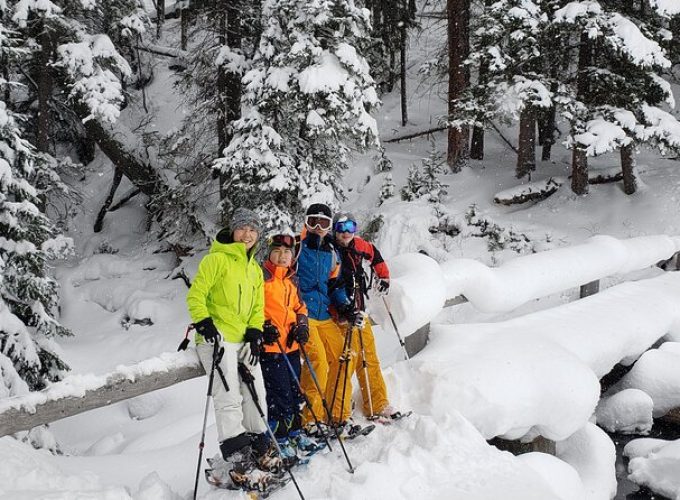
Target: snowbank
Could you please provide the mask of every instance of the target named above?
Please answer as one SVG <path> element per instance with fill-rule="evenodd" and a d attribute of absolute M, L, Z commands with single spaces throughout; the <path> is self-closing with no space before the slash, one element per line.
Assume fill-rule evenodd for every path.
<path fill-rule="evenodd" d="M 621 387 L 638 389 L 648 394 L 653 401 L 653 412 L 655 417 L 663 416 L 671 410 L 680 406 L 680 342 L 666 342 L 660 348 L 645 352 L 621 381 Z"/>
<path fill-rule="evenodd" d="M 640 485 L 646 486 L 653 491 L 669 498 L 676 499 L 680 498 L 680 440 L 666 442 L 668 441 L 639 439 L 630 442 L 624 450 L 624 454 L 632 454 L 633 449 L 638 454 L 629 461 L 629 474 L 628 479 Z M 642 442 L 641 446 L 638 442 Z"/>
<path fill-rule="evenodd" d="M 496 268 L 490 268 L 476 260 L 466 259 L 453 259 L 441 264 L 447 285 L 447 298 L 463 295 L 479 310 L 485 312 L 507 312 L 529 301 L 615 274 L 623 274 L 647 267 L 671 256 L 680 250 L 680 238 L 662 235 L 640 237 L 623 240 L 603 235 L 592 237 L 584 244 L 518 257 Z"/>
<path fill-rule="evenodd" d="M 432 404 L 435 414 L 443 415 L 451 406 L 459 411 L 474 424 L 486 438 L 501 436 L 511 439 L 538 434 L 554 440 L 564 440 L 587 422 L 599 399 L 599 379 L 623 358 L 636 358 L 667 332 L 680 333 L 680 273 L 668 273 L 652 279 L 626 283 L 612 287 L 599 294 L 574 302 L 501 322 L 452 325 L 432 325 L 431 342 L 414 360 L 423 380 L 423 388 L 438 405 Z M 426 383 L 427 378 L 435 380 L 434 384 Z"/>
<path fill-rule="evenodd" d="M 397 256 L 389 261 L 391 282 L 389 295 L 385 297 L 402 337 L 409 335 L 422 326 L 426 324 L 440 312 L 444 305 L 446 297 L 446 285 L 439 265 L 434 259 L 422 254 L 412 253 Z M 392 329 L 391 323 L 382 300 L 373 294 L 369 303 L 369 313 L 372 318 L 386 329 Z"/>
<path fill-rule="evenodd" d="M 609 500 L 615 496 L 617 489 L 615 466 L 616 453 L 614 444 L 605 432 L 592 423 L 587 423 L 582 429 L 565 440 L 556 444 L 556 456 L 569 464 L 578 472 L 585 489 L 584 500 Z"/>

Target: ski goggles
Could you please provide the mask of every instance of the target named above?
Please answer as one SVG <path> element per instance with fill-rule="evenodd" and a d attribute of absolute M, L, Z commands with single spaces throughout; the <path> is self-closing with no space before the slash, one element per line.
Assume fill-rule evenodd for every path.
<path fill-rule="evenodd" d="M 336 222 L 334 228 L 335 232 L 340 233 L 350 233 L 354 234 L 357 230 L 357 225 L 356 221 L 349 219 L 345 220 Z"/>
<path fill-rule="evenodd" d="M 332 219 L 324 215 L 308 215 L 305 220 L 305 224 L 311 229 L 330 230 L 332 223 Z"/>
<path fill-rule="evenodd" d="M 269 238 L 269 246 L 276 247 L 284 247 L 292 249 L 295 245 L 295 237 L 291 235 L 285 234 L 277 234 Z"/>

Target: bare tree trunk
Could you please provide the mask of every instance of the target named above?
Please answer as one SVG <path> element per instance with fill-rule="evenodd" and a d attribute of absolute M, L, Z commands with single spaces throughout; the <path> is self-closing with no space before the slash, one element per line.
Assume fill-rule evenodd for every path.
<path fill-rule="evenodd" d="M 224 154 L 224 150 L 227 146 L 226 129 L 226 109 L 227 79 L 224 67 L 220 66 L 217 69 L 218 73 L 217 78 L 217 122 L 216 126 L 218 142 L 216 156 L 220 157 Z M 220 47 L 226 45 L 227 15 L 227 8 L 219 10 L 219 30 L 218 43 Z"/>
<path fill-rule="evenodd" d="M 53 49 L 52 37 L 46 26 L 41 22 L 39 28 L 40 32 L 38 36 L 39 42 L 41 46 L 38 56 L 37 92 L 38 104 L 37 125 L 36 136 L 36 147 L 38 151 L 50 153 L 51 125 L 51 114 L 49 108 L 49 104 L 53 90 L 54 84 L 51 65 Z"/>
<path fill-rule="evenodd" d="M 187 50 L 188 42 L 188 34 L 190 19 L 190 12 L 188 6 L 185 1 L 182 5 L 180 12 L 180 24 L 181 30 L 180 47 L 183 51 Z"/>
<path fill-rule="evenodd" d="M 156 37 L 156 39 L 160 39 L 162 33 L 162 29 L 165 19 L 165 0 L 156 0 L 157 2 Z"/>
<path fill-rule="evenodd" d="M 632 143 L 622 147 L 620 151 L 621 163 L 623 178 L 624 192 L 629 195 L 635 193 L 637 190 L 637 182 L 635 173 L 636 161 L 634 154 L 634 146 Z"/>
<path fill-rule="evenodd" d="M 123 172 L 119 167 L 114 167 L 114 175 L 109 193 L 102 206 L 95 221 L 93 232 L 97 233 L 102 231 L 104 218 L 112 203 L 117 189 L 122 181 L 123 176 Z"/>
<path fill-rule="evenodd" d="M 400 71 L 401 87 L 400 91 L 401 95 L 401 104 L 402 126 L 406 126 L 408 122 L 407 95 L 406 68 L 406 50 L 407 34 L 405 25 L 401 26 L 400 63 Z"/>
<path fill-rule="evenodd" d="M 470 155 L 470 159 L 483 160 L 484 156 L 484 138 L 485 132 L 483 127 L 479 126 L 473 127 Z M 486 83 L 488 72 L 488 61 L 485 57 L 480 64 L 478 76 L 478 82 L 482 84 Z"/>
<path fill-rule="evenodd" d="M 531 174 L 536 168 L 535 152 L 536 134 L 536 125 L 535 110 L 533 106 L 527 104 L 520 114 L 518 147 L 516 169 L 516 178 L 520 179 L 526 176 L 531 180 Z"/>
<path fill-rule="evenodd" d="M 588 76 L 587 72 L 592 60 L 592 46 L 587 34 L 582 32 L 580 43 L 578 62 L 577 89 L 576 99 L 584 102 L 587 98 L 589 87 Z M 588 180 L 588 165 L 586 152 L 577 144 L 573 145 L 572 164 L 572 190 L 575 194 L 582 195 L 587 194 L 589 189 Z"/>
<path fill-rule="evenodd" d="M 221 104 L 220 111 L 222 115 L 220 123 L 222 129 L 218 138 L 220 149 L 219 156 L 223 155 L 224 150 L 232 140 L 233 136 L 232 125 L 241 115 L 241 100 L 242 94 L 241 75 L 237 73 L 227 72 L 221 67 L 218 82 L 218 90 Z M 225 13 L 223 28 L 220 38 L 221 45 L 225 44 L 233 50 L 241 48 L 243 33 L 242 34 L 241 11 L 242 6 L 240 1 L 226 2 Z M 226 197 L 225 184 L 227 180 L 224 175 L 220 175 L 220 196 L 222 200 Z"/>
<path fill-rule="evenodd" d="M 448 32 L 448 63 L 449 81 L 448 94 L 449 118 L 454 119 L 454 101 L 460 97 L 468 85 L 469 79 L 468 69 L 462 64 L 469 54 L 469 44 L 468 29 L 470 0 L 447 0 Z M 469 161 L 469 130 L 467 126 L 459 128 L 449 128 L 448 137 L 447 163 L 452 172 L 459 172 Z"/>

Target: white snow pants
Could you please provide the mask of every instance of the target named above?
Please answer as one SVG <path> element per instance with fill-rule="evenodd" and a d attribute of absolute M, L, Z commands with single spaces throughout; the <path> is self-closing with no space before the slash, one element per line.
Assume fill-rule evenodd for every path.
<path fill-rule="evenodd" d="M 212 391 L 213 404 L 215 410 L 216 424 L 219 442 L 232 438 L 246 432 L 259 434 L 267 431 L 266 424 L 260 416 L 248 388 L 240 379 L 238 372 L 238 364 L 239 352 L 245 343 L 232 343 L 223 341 L 219 344 L 224 347 L 225 351 L 220 363 L 229 387 L 229 391 L 225 390 L 224 385 L 217 371 L 215 372 Z M 253 366 L 246 364 L 254 378 L 254 384 L 260 405 L 267 419 L 267 408 L 265 390 L 260 364 Z M 197 352 L 208 377 L 212 366 L 213 344 L 204 343 L 197 346 Z"/>

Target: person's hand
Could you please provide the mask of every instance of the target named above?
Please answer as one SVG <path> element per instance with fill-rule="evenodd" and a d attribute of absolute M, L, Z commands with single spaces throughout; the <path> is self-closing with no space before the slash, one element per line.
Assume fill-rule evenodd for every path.
<path fill-rule="evenodd" d="M 363 313 L 359 309 L 355 307 L 351 304 L 347 304 L 342 306 L 338 307 L 338 311 L 341 317 L 352 325 L 357 327 L 362 328 L 364 324 L 364 320 Z"/>
<path fill-rule="evenodd" d="M 208 317 L 194 324 L 196 330 L 200 335 L 204 337 L 205 341 L 209 343 L 213 343 L 221 335 L 215 326 L 211 317 Z"/>
<path fill-rule="evenodd" d="M 378 294 L 382 295 L 386 295 L 389 291 L 390 283 L 389 279 L 379 279 L 376 285 L 376 287 Z"/>
<path fill-rule="evenodd" d="M 248 343 L 249 347 L 249 355 L 247 360 L 250 365 L 254 366 L 258 364 L 260 355 L 263 338 L 263 332 L 256 328 L 250 327 L 246 329 L 244 337 L 244 342 Z"/>
<path fill-rule="evenodd" d="M 279 332 L 276 326 L 268 322 L 264 324 L 262 336 L 263 336 L 263 343 L 266 345 L 271 345 L 275 344 L 279 338 Z"/>
<path fill-rule="evenodd" d="M 298 314 L 296 323 L 292 325 L 291 330 L 288 336 L 287 345 L 288 348 L 292 347 L 293 342 L 296 341 L 300 344 L 305 345 L 309 339 L 309 329 L 307 316 L 302 314 Z"/>

